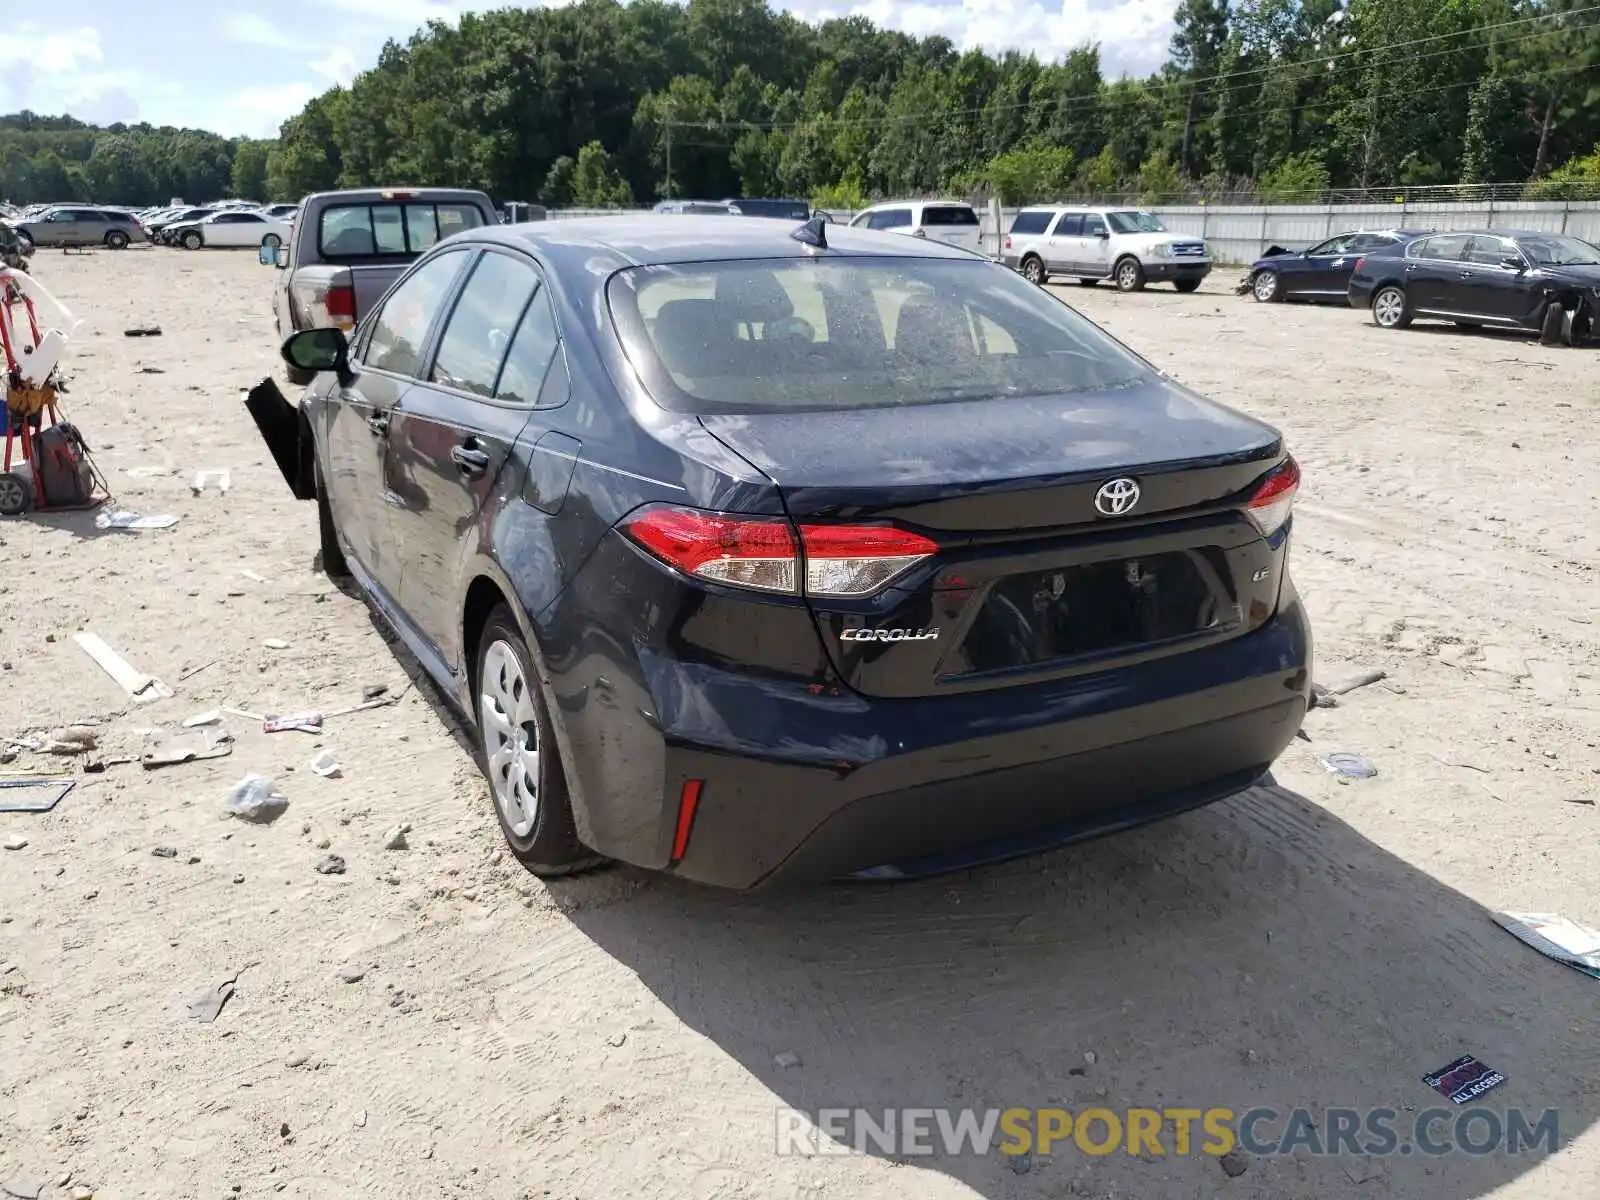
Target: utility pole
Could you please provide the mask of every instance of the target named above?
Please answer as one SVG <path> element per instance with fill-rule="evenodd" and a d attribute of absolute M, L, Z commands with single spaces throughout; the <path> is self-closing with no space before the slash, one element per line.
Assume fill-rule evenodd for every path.
<path fill-rule="evenodd" d="M 666 123 L 666 166 L 665 197 L 669 199 L 673 196 L 672 185 L 673 124 L 669 119 Z"/>

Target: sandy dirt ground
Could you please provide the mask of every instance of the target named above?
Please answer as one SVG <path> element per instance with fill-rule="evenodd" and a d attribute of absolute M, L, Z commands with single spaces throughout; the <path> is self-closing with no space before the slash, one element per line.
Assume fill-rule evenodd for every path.
<path fill-rule="evenodd" d="M 488 795 L 458 731 L 356 601 L 314 572 L 315 510 L 291 501 L 241 404 L 243 389 L 276 367 L 270 272 L 244 252 L 40 253 L 35 274 L 87 320 L 70 356 L 70 406 L 123 506 L 180 518 L 167 532 L 100 533 L 86 514 L 0 522 L 0 738 L 96 720 L 104 757 L 139 753 L 140 730 L 225 704 L 258 713 L 358 703 L 367 684 L 405 693 L 398 704 L 329 720 L 325 735 L 267 734 L 236 718 L 230 757 L 151 771 L 125 764 L 90 775 L 49 815 L 0 815 L 0 885 L 0 1184 L 32 1179 L 51 1197 L 553 1197 L 1284 1198 L 1585 1196 L 1600 1177 L 1600 985 L 1527 949 L 1491 924 L 1492 909 L 1553 911 L 1600 926 L 1600 716 L 1595 354 L 1440 328 L 1387 334 L 1349 310 L 1260 305 L 1229 294 L 1230 270 L 1193 296 L 1065 289 L 1066 298 L 1181 380 L 1284 428 L 1306 472 L 1292 567 L 1316 623 L 1318 680 L 1331 684 L 1373 668 L 1389 677 L 1311 715 L 1267 787 L 1147 830 L 1004 866 L 904 887 L 830 888 L 778 901 L 733 897 L 622 869 L 545 886 L 502 854 Z M 1440 1103 L 1419 1076 L 1469 1052 L 1508 1077 L 1485 1104 L 1561 1113 L 1557 1156 L 1250 1157 L 1236 1178 L 1204 1155 L 1088 1156 L 1068 1144 L 1047 1157 L 777 1157 L 775 1108 L 848 1106 L 1391 1107 L 1405 1118 Z M 177 692 L 170 700 L 135 705 L 72 641 L 86 628 Z M 222 794 L 249 770 L 275 776 L 291 807 L 270 827 L 227 819 Z M 1316 761 L 1338 748 L 1370 756 L 1377 778 L 1339 784 Z M 189 1019 L 187 1001 L 235 975 L 238 988 L 214 1024 Z M 190 494 L 192 471 L 229 469 L 229 492 Z M 320 747 L 345 764 L 338 780 L 305 769 Z M 409 850 L 383 848 L 388 827 L 412 824 Z M 328 852 L 349 864 L 341 876 L 313 870 Z M 4 772 L 53 764 L 26 752 Z"/>

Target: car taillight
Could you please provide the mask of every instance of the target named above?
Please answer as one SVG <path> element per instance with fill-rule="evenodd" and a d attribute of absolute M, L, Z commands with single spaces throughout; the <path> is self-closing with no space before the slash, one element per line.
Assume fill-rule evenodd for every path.
<path fill-rule="evenodd" d="M 355 296 L 353 287 L 345 286 L 329 287 L 326 292 L 323 303 L 330 320 L 339 327 L 346 329 L 353 328 L 355 321 Z"/>
<path fill-rule="evenodd" d="M 1361 270 L 1365 262 L 1365 256 L 1361 256 L 1356 259 L 1352 270 L 1358 271 Z"/>
<path fill-rule="evenodd" d="M 1287 457 L 1282 464 L 1269 473 L 1246 503 L 1245 511 L 1266 537 L 1278 532 L 1290 517 L 1301 479 L 1300 471 L 1293 457 Z"/>
<path fill-rule="evenodd" d="M 1011 236 L 1007 234 L 1004 239 L 1004 249 L 1009 250 L 1011 249 L 1013 244 Z"/>
<path fill-rule="evenodd" d="M 793 526 L 781 519 L 741 516 L 674 507 L 649 508 L 624 521 L 622 527 L 632 540 L 664 562 L 686 574 L 717 583 L 780 593 L 854 598 L 872 594 L 938 550 L 937 544 L 921 535 L 886 526 L 860 525 L 800 525 L 798 540 Z"/>

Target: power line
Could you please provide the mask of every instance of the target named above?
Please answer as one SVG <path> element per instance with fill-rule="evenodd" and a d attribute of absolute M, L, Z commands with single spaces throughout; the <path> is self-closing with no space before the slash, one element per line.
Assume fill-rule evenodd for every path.
<path fill-rule="evenodd" d="M 1360 56 L 1374 56 L 1451 38 L 1477 37 L 1496 30 L 1600 11 L 1600 3 L 1558 14 L 1539 14 L 1465 30 L 1350 50 L 1330 55 L 1205 76 L 1145 81 L 1145 86 L 1158 93 L 1278 71 L 1300 73 L 1303 69 Z M 737 121 L 671 121 L 662 125 L 711 131 L 739 130 L 760 132 L 794 130 L 825 123 L 833 127 L 874 126 L 1041 108 L 1048 111 L 1052 103 L 1031 98 L 1025 101 L 960 109 L 941 109 L 921 113 L 852 118 L 827 117 L 765 122 Z M 1102 104 L 1098 97 L 1063 97 L 1054 104 L 1056 114 L 1078 111 Z M 1490 46 L 1451 46 L 1423 54 L 1406 56 L 1406 61 L 1413 62 Z M 1513 45 L 1549 36 L 1549 30 L 1539 30 L 1498 44 Z M 1213 98 L 1250 90 L 1245 87 L 1229 87 L 1209 93 Z M 1582 23 L 1577 29 L 1600 29 L 1600 21 Z M 1393 55 L 1374 64 L 1380 66 L 1400 59 Z M 1564 74 L 1559 70 L 1545 74 Z"/>

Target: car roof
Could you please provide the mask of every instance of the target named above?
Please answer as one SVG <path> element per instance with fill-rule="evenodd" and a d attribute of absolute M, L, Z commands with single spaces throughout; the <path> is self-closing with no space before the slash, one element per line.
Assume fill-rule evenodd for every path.
<path fill-rule="evenodd" d="M 932 198 L 922 198 L 877 202 L 860 211 L 868 211 L 881 208 L 904 207 L 914 205 L 921 205 L 956 206 L 970 208 L 974 207 L 967 201 Z"/>
<path fill-rule="evenodd" d="M 486 226 L 466 231 L 448 240 L 453 244 L 466 241 L 531 247 L 559 270 L 590 272 L 640 266 L 753 259 L 804 259 L 818 252 L 791 236 L 801 225 L 793 220 L 752 217 L 733 222 L 716 216 L 631 214 L 611 217 L 578 218 L 511 226 Z M 830 223 L 826 226 L 827 254 L 897 258 L 972 260 L 975 255 L 958 247 Z"/>

